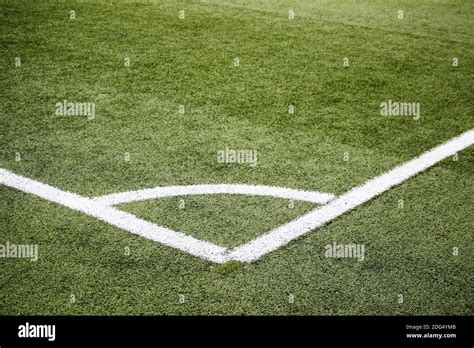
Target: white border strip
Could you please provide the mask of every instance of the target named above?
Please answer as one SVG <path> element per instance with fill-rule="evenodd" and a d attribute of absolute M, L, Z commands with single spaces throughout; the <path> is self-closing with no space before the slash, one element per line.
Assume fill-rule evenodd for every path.
<path fill-rule="evenodd" d="M 440 161 L 474 144 L 474 130 L 470 130 L 397 167 L 388 172 L 368 181 L 362 185 L 354 188 L 324 206 L 318 208 L 292 221 L 273 230 L 268 233 L 249 242 L 235 249 L 229 254 L 227 258 L 247 262 L 251 262 L 270 252 L 307 233 L 314 229 L 324 225 L 341 215 L 379 195 L 394 186 L 425 170 Z"/>
<path fill-rule="evenodd" d="M 113 205 L 130 202 L 167 197 L 191 195 L 222 194 L 237 194 L 246 195 L 269 196 L 277 198 L 291 199 L 295 200 L 304 201 L 320 204 L 324 204 L 335 198 L 332 194 L 313 191 L 308 191 L 292 189 L 280 187 L 259 185 L 235 184 L 207 184 L 205 185 L 189 185 L 161 187 L 116 193 L 92 198 L 95 202 L 107 205 Z"/>

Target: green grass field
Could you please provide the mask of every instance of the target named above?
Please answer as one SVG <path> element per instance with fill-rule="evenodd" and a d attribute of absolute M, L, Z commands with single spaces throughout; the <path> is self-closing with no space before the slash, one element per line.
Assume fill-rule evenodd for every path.
<path fill-rule="evenodd" d="M 0 70 L 1 86 L 1 168 L 83 196 L 94 196 L 158 186 L 233 183 L 270 185 L 332 193 L 338 195 L 474 127 L 474 3 L 444 0 L 396 1 L 251 0 L 180 1 L 2 1 Z M 12 188 L 1 185 L 0 243 L 38 244 L 39 260 L 0 258 L 0 315 L 12 314 L 281 315 L 474 315 L 474 215 L 474 149 L 468 148 L 352 211 L 250 264 L 231 261 L 220 266 L 117 228 L 87 215 Z M 223 246 L 235 247 L 309 211 L 315 205 L 265 197 L 221 195 L 164 198 L 124 204 L 118 207 L 148 220 Z M 332 242 L 365 244 L 365 260 L 325 258 L 324 247 Z M 380 104 L 389 100 L 421 103 L 421 118 L 380 116 Z M 258 166 L 218 163 L 216 153 L 225 148 L 258 150 Z M 55 115 L 55 104 L 64 100 L 96 103 L 95 118 Z M 288 19 L 288 10 L 294 10 L 294 19 Z"/>

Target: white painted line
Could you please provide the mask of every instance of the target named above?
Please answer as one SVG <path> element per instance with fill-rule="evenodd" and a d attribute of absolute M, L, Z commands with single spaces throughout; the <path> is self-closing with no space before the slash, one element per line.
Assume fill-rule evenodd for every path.
<path fill-rule="evenodd" d="M 393 169 L 388 172 L 368 181 L 362 185 L 354 188 L 327 204 L 314 210 L 251 241 L 235 249 L 228 255 L 228 259 L 246 262 L 251 262 L 270 252 L 279 248 L 291 241 L 331 221 L 339 216 L 381 194 L 385 191 L 432 166 L 438 162 L 474 144 L 474 130 L 470 130 L 464 133 Z"/>
<path fill-rule="evenodd" d="M 82 212 L 130 232 L 175 248 L 216 263 L 223 263 L 229 260 L 251 262 L 326 223 L 373 198 L 442 160 L 472 145 L 474 141 L 474 130 L 470 130 L 457 137 L 371 180 L 360 186 L 356 187 L 325 205 L 273 230 L 268 233 L 230 251 L 223 247 L 168 229 L 138 218 L 132 214 L 121 211 L 110 205 L 137 200 L 189 194 L 231 193 L 263 195 L 315 202 L 330 200 L 333 196 L 328 194 L 257 185 L 212 185 L 176 186 L 126 192 L 99 197 L 92 199 L 58 189 L 0 168 L 0 183 Z"/>
<path fill-rule="evenodd" d="M 278 198 L 290 199 L 321 204 L 326 203 L 335 198 L 332 194 L 313 191 L 308 191 L 292 189 L 280 187 L 259 185 L 235 184 L 210 184 L 206 185 L 189 185 L 161 187 L 116 193 L 92 198 L 96 202 L 107 205 L 113 205 L 135 201 L 153 199 L 167 197 L 191 195 L 222 194 L 236 194 L 247 195 L 268 196 Z"/>
<path fill-rule="evenodd" d="M 37 196 L 87 214 L 120 228 L 141 236 L 184 251 L 207 260 L 218 263 L 224 262 L 223 254 L 228 250 L 226 248 L 165 228 L 139 218 L 132 214 L 124 212 L 112 207 L 100 204 L 88 198 L 72 193 L 60 190 L 51 186 L 15 174 L 4 169 L 0 169 L 0 183 Z"/>

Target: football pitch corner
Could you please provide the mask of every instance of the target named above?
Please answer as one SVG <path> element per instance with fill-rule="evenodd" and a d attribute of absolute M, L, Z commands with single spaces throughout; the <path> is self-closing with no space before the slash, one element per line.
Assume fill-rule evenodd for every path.
<path fill-rule="evenodd" d="M 459 0 L 65 0 L 57 1 L 5 0 L 0 3 L 0 267 L 0 344 L 64 343 L 77 332 L 90 332 L 118 343 L 126 342 L 132 332 L 137 337 L 169 337 L 173 343 L 225 336 L 218 343 L 245 336 L 235 332 L 266 336 L 271 343 L 285 336 L 291 344 L 306 335 L 350 344 L 386 342 L 380 336 L 393 338 L 391 343 L 467 343 L 465 319 L 474 315 L 474 213 L 474 2 Z M 315 330 L 302 330 L 306 319 Z M 176 327 L 186 334 L 171 336 Z"/>
<path fill-rule="evenodd" d="M 127 231 L 216 263 L 224 263 L 231 261 L 254 262 L 264 255 L 317 228 L 388 190 L 424 170 L 474 144 L 474 130 L 470 130 L 377 177 L 376 177 L 338 197 L 328 193 L 311 192 L 278 187 L 236 184 L 173 186 L 123 192 L 98 197 L 88 198 L 60 190 L 51 186 L 17 175 L 4 169 L 0 169 L 0 183 L 82 212 Z M 211 195 L 214 194 L 229 194 L 258 195 L 306 201 L 322 204 L 322 206 L 245 244 L 231 250 L 155 224 L 114 208 L 113 205 L 122 203 L 157 198 L 191 195 Z"/>

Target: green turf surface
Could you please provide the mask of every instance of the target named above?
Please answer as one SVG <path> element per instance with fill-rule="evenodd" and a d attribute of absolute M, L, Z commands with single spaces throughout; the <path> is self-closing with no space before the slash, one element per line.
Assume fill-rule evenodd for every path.
<path fill-rule="evenodd" d="M 119 205 L 120 209 L 130 212 L 143 219 L 154 222 L 162 226 L 167 227 L 222 246 L 233 248 L 251 240 L 281 225 L 286 222 L 294 219 L 315 208 L 314 204 L 304 202 L 266 197 L 234 195 L 204 195 L 200 196 L 176 197 L 169 198 L 149 200 Z"/>
<path fill-rule="evenodd" d="M 165 185 L 217 183 L 264 184 L 339 194 L 473 127 L 474 61 L 474 5 L 464 1 L 258 1 L 128 1 L 2 2 L 0 70 L 1 88 L 0 167 L 78 194 L 91 196 Z M 322 228 L 250 264 L 213 265 L 188 254 L 133 235 L 56 204 L 1 186 L 1 242 L 39 244 L 40 261 L 0 259 L 0 314 L 473 314 L 473 256 L 473 149 L 460 152 L 458 161 L 448 159 Z M 188 197 L 192 210 L 176 210 L 176 198 L 126 204 L 136 214 L 205 239 L 228 245 L 239 244 L 303 212 L 303 205 L 290 212 L 285 201 L 262 198 Z M 365 244 L 366 261 L 325 259 L 323 246 L 332 242 Z M 390 99 L 421 103 L 421 118 L 416 121 L 407 117 L 380 117 L 379 104 Z M 96 102 L 96 118 L 54 116 L 55 103 L 63 100 Z M 226 148 L 258 150 L 258 166 L 220 164 L 216 160 L 216 151 Z M 187 12 L 184 21 L 177 18 L 180 8 Z M 294 9 L 296 18 L 288 21 L 288 9 Z M 295 114 L 288 115 L 288 104 L 296 105 Z M 404 9 L 404 20 L 396 19 L 398 9 Z M 459 57 L 459 68 L 451 65 L 452 57 Z M 342 67 L 343 57 L 349 57 L 350 67 Z M 15 57 L 21 57 L 22 66 L 15 69 Z M 70 9 L 76 11 L 76 20 L 68 19 Z M 124 57 L 131 58 L 131 67 L 124 67 Z M 21 152 L 21 162 L 15 162 L 15 152 Z M 186 113 L 178 113 L 179 104 L 185 105 Z M 404 295 L 404 304 L 397 303 L 399 293 Z M 404 199 L 404 209 L 398 209 L 398 200 Z M 453 247 L 459 247 L 459 256 L 453 256 Z M 185 295 L 185 303 L 179 304 L 179 294 Z M 294 304 L 288 302 L 289 293 L 295 296 Z M 71 293 L 77 298 L 74 304 L 69 303 Z M 232 66 L 238 56 L 242 65 Z"/>

